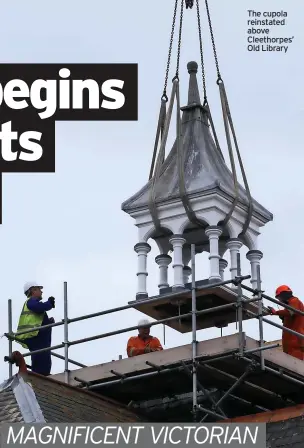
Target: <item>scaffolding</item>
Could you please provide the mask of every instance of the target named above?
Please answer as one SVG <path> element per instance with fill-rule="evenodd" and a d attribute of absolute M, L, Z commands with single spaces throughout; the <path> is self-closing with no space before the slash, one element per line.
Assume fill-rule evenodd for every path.
<path fill-rule="evenodd" d="M 300 386 L 304 387 L 304 381 L 293 377 L 281 370 L 277 370 L 265 365 L 264 354 L 265 350 L 270 350 L 279 346 L 279 344 L 272 344 L 264 345 L 263 332 L 264 322 L 304 339 L 304 335 L 271 321 L 263 316 L 263 298 L 303 316 L 304 313 L 265 294 L 261 289 L 260 269 L 257 270 L 257 289 L 255 290 L 243 284 L 244 280 L 249 279 L 250 275 L 241 275 L 240 253 L 238 255 L 237 264 L 238 268 L 236 277 L 229 280 L 209 284 L 199 288 L 210 289 L 220 286 L 232 284 L 237 287 L 237 298 L 235 302 L 199 311 L 196 308 L 196 293 L 197 289 L 195 277 L 195 245 L 191 244 L 191 262 L 192 274 L 191 293 L 192 312 L 152 322 L 149 325 L 153 326 L 188 317 L 192 317 L 192 357 L 190 362 L 181 361 L 168 368 L 156 365 L 146 360 L 146 364 L 154 370 L 152 372 L 142 373 L 138 372 L 132 375 L 125 375 L 113 370 L 111 372 L 118 379 L 101 381 L 94 384 L 88 383 L 77 377 L 73 378 L 79 382 L 79 386 L 90 390 L 101 389 L 105 386 L 122 384 L 136 379 L 154 376 L 176 371 L 184 370 L 192 381 L 192 413 L 194 422 L 203 421 L 209 416 L 213 418 L 223 420 L 227 418 L 221 407 L 224 400 L 229 396 L 233 397 L 233 391 L 242 383 L 246 382 L 246 378 L 252 371 L 257 369 L 271 373 Z M 234 307 L 236 311 L 236 321 L 238 325 L 238 346 L 236 350 L 206 359 L 206 356 L 197 356 L 197 339 L 196 320 L 198 315 L 207 314 L 216 311 L 220 311 Z M 60 344 L 31 352 L 27 352 L 22 355 L 26 358 L 32 354 L 51 351 L 52 356 L 64 360 L 65 383 L 69 384 L 69 363 L 83 368 L 88 366 L 69 358 L 69 347 L 80 344 L 136 330 L 140 326 L 133 326 L 72 341 L 69 341 L 68 328 L 69 324 L 134 308 L 134 303 L 74 318 L 68 318 L 68 297 L 67 282 L 64 282 L 64 317 L 62 321 L 35 328 L 36 331 L 42 328 L 64 326 L 64 341 Z M 199 382 L 196 372 L 203 366 L 209 369 L 215 369 L 208 364 L 227 358 L 235 358 L 249 363 L 243 374 L 237 378 L 220 399 L 216 401 L 212 394 Z M 257 313 L 246 310 L 251 316 L 259 321 L 259 331 L 258 348 L 248 350 L 244 345 L 243 320 L 243 311 L 244 305 L 251 302 L 258 302 L 258 309 Z M 18 341 L 18 335 L 30 333 L 34 329 L 29 329 L 15 333 L 12 330 L 12 301 L 8 299 L 8 333 L 4 333 L 8 340 L 9 355 L 4 358 L 9 364 L 9 375 L 12 376 L 12 341 Z M 198 394 L 200 390 L 210 399 L 212 409 L 207 409 L 198 403 Z M 248 299 L 243 297 L 242 289 L 252 293 L 254 298 Z M 52 351 L 64 348 L 64 357 Z M 145 303 L 150 303 L 159 299 L 149 298 L 140 302 Z M 170 297 L 177 297 L 181 292 L 179 291 L 170 295 Z M 258 354 L 258 360 L 251 358 L 252 354 Z M 240 396 L 234 398 L 244 401 Z M 263 409 L 260 405 L 255 407 Z M 291 400 L 284 401 L 288 404 Z M 201 413 L 205 414 L 201 419 Z"/>

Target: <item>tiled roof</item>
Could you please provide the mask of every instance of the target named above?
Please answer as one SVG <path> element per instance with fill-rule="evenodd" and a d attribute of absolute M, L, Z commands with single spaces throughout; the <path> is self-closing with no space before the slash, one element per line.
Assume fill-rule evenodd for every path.
<path fill-rule="evenodd" d="M 281 447 L 292 448 L 304 448 L 304 420 L 303 416 L 299 416 L 301 417 L 292 418 L 267 424 L 267 448 Z"/>
<path fill-rule="evenodd" d="M 125 406 L 115 401 L 97 394 L 62 383 L 50 378 L 45 378 L 30 372 L 29 377 L 39 403 L 46 421 L 51 422 L 62 422 L 66 423 L 73 422 L 133 422 L 142 421 L 139 417 Z"/>
<path fill-rule="evenodd" d="M 0 387 L 0 423 L 18 423 L 24 421 L 16 398 L 13 389 L 12 385 L 12 381 L 5 381 Z"/>
<path fill-rule="evenodd" d="M 17 422 L 34 423 L 45 422 L 44 418 L 33 390 L 31 386 L 24 381 L 24 377 L 20 375 L 16 375 L 3 383 L 0 387 L 0 423 L 19 423 Z"/>
<path fill-rule="evenodd" d="M 233 419 L 225 420 L 228 423 L 266 423 L 267 431 L 267 448 L 304 448 L 304 404 L 268 412 L 260 413 L 253 415 Z"/>
<path fill-rule="evenodd" d="M 103 422 L 134 422 L 141 421 L 140 417 L 125 406 L 112 400 L 88 391 L 69 386 L 47 377 L 40 376 L 29 372 L 26 376 L 17 375 L 4 383 L 0 387 L 0 423 L 14 423 L 23 422 L 27 423 L 38 422 L 54 422 L 61 423 L 84 422 L 94 423 Z"/>

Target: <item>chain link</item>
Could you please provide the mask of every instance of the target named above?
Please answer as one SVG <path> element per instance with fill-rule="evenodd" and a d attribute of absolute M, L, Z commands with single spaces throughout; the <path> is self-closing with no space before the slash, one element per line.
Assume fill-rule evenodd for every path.
<path fill-rule="evenodd" d="M 166 69 L 164 87 L 162 96 L 162 100 L 166 102 L 168 101 L 167 90 L 168 80 L 171 60 L 172 50 L 176 20 L 177 13 L 177 9 L 179 0 L 175 0 L 174 10 L 173 17 L 169 47 L 167 65 Z M 197 12 L 197 17 L 199 37 L 200 52 L 202 72 L 202 76 L 204 97 L 204 104 L 207 104 L 206 77 L 204 61 L 204 57 L 202 39 L 201 20 L 200 15 L 199 4 L 199 0 L 196 0 Z M 217 80 L 218 85 L 222 80 L 220 72 L 214 36 L 209 9 L 208 0 L 205 0 L 205 3 L 210 33 L 213 51 L 218 79 Z M 182 31 L 184 7 L 184 0 L 181 0 L 180 21 L 178 41 L 177 54 L 177 62 L 176 71 L 175 75 L 173 79 L 178 79 L 179 75 L 180 56 L 181 50 Z M 185 0 L 186 9 L 192 9 L 195 0 Z"/>
<path fill-rule="evenodd" d="M 173 19 L 171 30 L 170 42 L 169 47 L 167 64 L 165 78 L 163 93 L 162 98 L 163 100 L 168 101 L 167 90 L 167 86 L 169 73 L 171 57 L 172 49 L 174 34 L 176 18 L 178 2 L 180 0 L 175 0 L 175 4 L 174 8 Z"/>
<path fill-rule="evenodd" d="M 198 28 L 199 34 L 200 53 L 201 59 L 202 75 L 203 85 L 204 101 L 204 105 L 208 104 L 207 103 L 206 81 L 205 70 L 204 62 L 203 49 L 202 39 L 201 24 L 200 15 L 199 4 L 199 0 L 196 0 Z"/>
<path fill-rule="evenodd" d="M 217 73 L 218 78 L 217 83 L 221 82 L 222 80 L 220 73 L 218 60 L 214 37 L 212 25 L 211 21 L 209 8 L 208 4 L 208 0 L 205 0 L 206 9 L 209 26 L 212 44 L 215 61 L 215 62 Z"/>
<path fill-rule="evenodd" d="M 184 1 L 182 0 L 181 3 L 180 19 L 179 36 L 178 41 L 177 56 L 177 60 L 176 73 L 174 78 L 172 79 L 178 79 L 179 75 L 180 56 L 181 49 L 182 31 L 183 19 L 183 15 Z"/>

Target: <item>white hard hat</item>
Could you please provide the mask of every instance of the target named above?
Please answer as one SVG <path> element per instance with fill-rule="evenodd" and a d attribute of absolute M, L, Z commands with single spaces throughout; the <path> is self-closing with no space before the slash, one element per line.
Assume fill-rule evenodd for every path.
<path fill-rule="evenodd" d="M 43 288 L 43 286 L 42 286 L 37 283 L 33 281 L 29 281 L 31 282 L 26 282 L 24 285 L 24 293 L 26 293 L 30 288 L 35 287 Z"/>
<path fill-rule="evenodd" d="M 145 319 L 143 319 L 138 322 L 138 326 L 145 327 L 150 326 L 150 324 L 149 320 Z"/>

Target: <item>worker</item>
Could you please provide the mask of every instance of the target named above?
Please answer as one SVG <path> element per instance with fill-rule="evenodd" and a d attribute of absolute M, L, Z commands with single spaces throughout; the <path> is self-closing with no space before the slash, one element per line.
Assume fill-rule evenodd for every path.
<path fill-rule="evenodd" d="M 32 328 L 39 327 L 54 323 L 54 318 L 49 318 L 46 312 L 55 307 L 55 298 L 50 296 L 46 302 L 42 302 L 42 291 L 43 287 L 34 282 L 27 282 L 24 286 L 24 292 L 26 299 L 19 320 L 17 332 Z M 19 343 L 25 348 L 29 349 L 30 352 L 46 348 L 51 346 L 52 326 L 44 329 L 36 330 L 17 336 Z M 52 363 L 51 360 L 51 350 L 31 355 L 32 364 L 31 367 L 32 372 L 33 372 L 46 376 L 50 375 Z"/>
<path fill-rule="evenodd" d="M 138 324 L 139 329 L 138 330 L 138 336 L 134 336 L 129 338 L 127 345 L 127 353 L 128 357 L 131 357 L 152 352 L 164 350 L 158 338 L 154 337 L 150 335 L 150 328 L 151 326 L 148 320 L 144 319 L 139 321 Z"/>
<path fill-rule="evenodd" d="M 304 337 L 304 315 L 300 315 L 293 311 L 285 308 L 285 309 L 276 311 L 273 307 L 269 307 L 270 314 L 278 316 L 282 320 L 283 326 L 303 335 Z M 283 329 L 282 336 L 282 344 L 283 352 L 301 360 L 304 360 L 304 339 Z M 276 290 L 275 296 L 284 304 L 288 305 L 296 310 L 304 312 L 304 305 L 298 298 L 293 296 L 292 290 L 286 285 L 281 285 Z"/>

